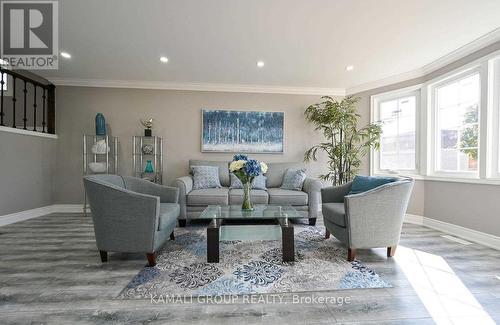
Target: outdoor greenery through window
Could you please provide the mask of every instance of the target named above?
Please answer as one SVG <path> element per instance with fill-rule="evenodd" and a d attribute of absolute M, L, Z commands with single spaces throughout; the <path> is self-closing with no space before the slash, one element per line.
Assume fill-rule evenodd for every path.
<path fill-rule="evenodd" d="M 477 172 L 478 168 L 479 138 L 479 114 L 480 92 L 480 73 L 476 73 L 436 88 L 435 94 L 436 116 L 436 170 L 448 172 Z"/>
<path fill-rule="evenodd" d="M 381 124 L 383 130 L 381 140 L 381 144 L 379 156 L 379 170 L 401 170 L 416 170 L 416 111 L 417 99 L 416 95 L 407 96 L 380 101 L 378 109 L 378 118 Z"/>

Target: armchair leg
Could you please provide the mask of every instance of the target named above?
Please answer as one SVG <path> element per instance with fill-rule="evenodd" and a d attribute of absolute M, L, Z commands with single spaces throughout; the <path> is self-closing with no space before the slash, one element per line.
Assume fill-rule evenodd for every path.
<path fill-rule="evenodd" d="M 99 250 L 100 255 L 101 259 L 101 260 L 103 263 L 108 261 L 108 255 L 106 251 Z"/>
<path fill-rule="evenodd" d="M 186 226 L 187 220 L 185 219 L 179 219 L 178 221 L 179 223 L 179 227 L 184 227 Z"/>
<path fill-rule="evenodd" d="M 393 257 L 396 251 L 397 246 L 390 246 L 392 247 L 387 247 L 387 257 Z"/>
<path fill-rule="evenodd" d="M 356 253 L 356 249 L 352 248 L 348 248 L 348 261 L 351 262 L 355 259 Z"/>
<path fill-rule="evenodd" d="M 170 240 L 175 240 L 175 236 L 173 230 L 172 233 L 170 235 Z"/>
<path fill-rule="evenodd" d="M 309 225 L 311 226 L 315 226 L 316 224 L 316 218 L 309 218 Z"/>
<path fill-rule="evenodd" d="M 147 253 L 148 265 L 150 267 L 152 267 L 156 265 L 156 254 L 154 253 Z"/>
<path fill-rule="evenodd" d="M 329 239 L 330 237 L 330 233 L 325 227 L 325 239 Z"/>

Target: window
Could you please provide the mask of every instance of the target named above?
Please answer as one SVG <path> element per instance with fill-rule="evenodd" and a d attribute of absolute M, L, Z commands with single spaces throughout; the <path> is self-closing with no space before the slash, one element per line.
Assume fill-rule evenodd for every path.
<path fill-rule="evenodd" d="M 374 161 L 374 172 L 377 173 L 398 172 L 396 171 L 415 173 L 417 169 L 416 159 L 417 141 L 416 137 L 417 119 L 417 108 L 419 104 L 420 90 L 413 91 L 405 91 L 392 94 L 381 95 L 374 97 L 373 106 L 374 110 L 372 114 L 374 121 L 378 121 L 382 128 L 381 143 L 380 150 L 373 153 Z"/>
<path fill-rule="evenodd" d="M 371 157 L 371 174 L 399 173 L 404 174 L 420 174 L 426 179 L 493 184 L 500 184 L 500 50 L 477 60 L 464 65 L 458 70 L 451 71 L 431 80 L 427 80 L 424 84 L 377 95 L 371 96 L 371 121 L 380 121 L 383 131 L 380 150 L 373 151 Z"/>
<path fill-rule="evenodd" d="M 434 116 L 435 120 L 434 146 L 435 146 L 434 172 L 455 173 L 462 173 L 477 174 L 478 170 L 479 146 L 479 132 L 480 128 L 479 123 L 479 110 L 481 94 L 480 85 L 480 75 L 478 71 L 474 73 L 464 76 L 434 87 L 433 96 L 433 102 L 435 106 Z"/>

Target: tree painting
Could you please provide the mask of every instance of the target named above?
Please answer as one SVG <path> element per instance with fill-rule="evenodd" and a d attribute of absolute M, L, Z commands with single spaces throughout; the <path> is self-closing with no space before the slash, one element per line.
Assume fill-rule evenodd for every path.
<path fill-rule="evenodd" d="M 203 110 L 202 111 L 202 152 L 240 152 L 263 153 L 279 153 L 283 152 L 284 112 L 278 112 L 235 111 L 226 110 Z"/>

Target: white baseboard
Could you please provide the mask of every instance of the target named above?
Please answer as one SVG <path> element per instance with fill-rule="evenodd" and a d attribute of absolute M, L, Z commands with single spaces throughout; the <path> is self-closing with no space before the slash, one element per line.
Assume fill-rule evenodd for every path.
<path fill-rule="evenodd" d="M 500 237 L 489 234 L 475 230 L 433 219 L 418 215 L 406 214 L 404 222 L 414 224 L 421 225 L 453 235 L 467 240 L 473 242 L 495 249 L 500 250 Z"/>
<path fill-rule="evenodd" d="M 406 214 L 405 217 L 404 222 L 419 225 L 423 225 L 423 221 L 424 217 L 422 216 L 411 214 Z"/>
<path fill-rule="evenodd" d="M 52 205 L 44 207 L 32 209 L 6 215 L 0 216 L 0 226 L 4 226 L 10 224 L 34 218 L 53 213 L 83 213 L 83 208 L 81 204 L 75 204 L 61 205 L 57 205 Z M 89 209 L 86 210 L 89 211 Z"/>
<path fill-rule="evenodd" d="M 26 220 L 53 213 L 53 206 L 47 206 L 45 207 L 37 208 L 10 214 L 2 216 L 0 216 L 0 226 L 11 224 L 17 222 Z"/>
<path fill-rule="evenodd" d="M 82 204 L 55 204 L 57 205 L 52 205 L 53 209 L 53 213 L 81 213 L 83 212 L 83 208 Z M 89 210 L 91 209 L 87 208 L 87 212 L 91 211 Z"/>

